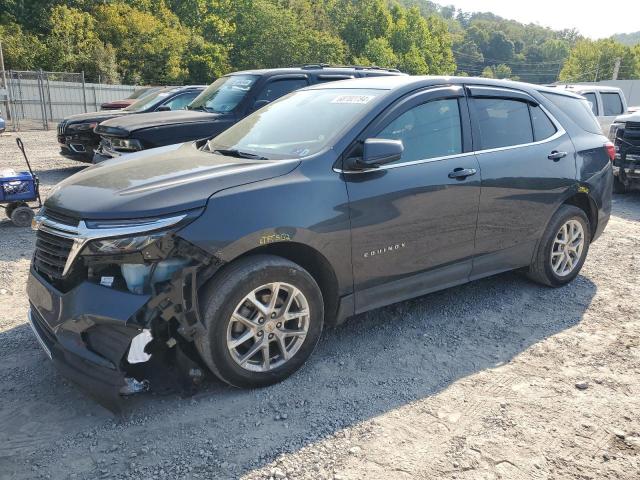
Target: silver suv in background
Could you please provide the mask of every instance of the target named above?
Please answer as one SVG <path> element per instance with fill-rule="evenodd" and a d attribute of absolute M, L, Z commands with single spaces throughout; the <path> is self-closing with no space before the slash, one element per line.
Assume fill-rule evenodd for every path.
<path fill-rule="evenodd" d="M 621 89 L 616 87 L 600 85 L 586 84 L 563 84 L 554 86 L 558 88 L 562 88 L 585 97 L 589 103 L 595 116 L 596 116 L 604 134 L 608 135 L 611 126 L 617 116 L 626 113 L 628 108 L 626 99 Z"/>

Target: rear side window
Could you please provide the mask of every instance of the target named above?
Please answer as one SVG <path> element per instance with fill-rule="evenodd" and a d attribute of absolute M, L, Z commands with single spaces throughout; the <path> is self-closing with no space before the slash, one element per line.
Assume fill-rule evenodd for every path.
<path fill-rule="evenodd" d="M 575 123 L 584 130 L 591 133 L 598 134 L 602 133 L 600 126 L 587 100 L 583 98 L 578 98 L 566 95 L 558 94 L 547 92 L 540 92 L 557 107 L 561 110 Z"/>
<path fill-rule="evenodd" d="M 528 104 L 524 102 L 515 100 L 495 98 L 477 98 L 472 100 L 478 118 L 481 148 L 488 149 L 524 144 L 533 142 L 533 133 Z"/>
<path fill-rule="evenodd" d="M 548 138 L 555 134 L 557 131 L 556 127 L 540 106 L 530 106 L 532 124 L 533 124 L 534 137 L 535 141 L 540 141 Z"/>
<path fill-rule="evenodd" d="M 375 138 L 401 140 L 404 147 L 402 158 L 396 163 L 401 163 L 458 154 L 462 152 L 461 122 L 458 101 L 454 99 L 444 99 L 433 101 L 413 107 L 390 122 Z"/>
<path fill-rule="evenodd" d="M 598 115 L 596 94 L 592 92 L 588 93 L 582 94 L 587 100 L 588 101 L 593 112 L 596 116 Z"/>
<path fill-rule="evenodd" d="M 601 92 L 601 97 L 603 105 L 603 115 L 608 116 L 619 115 L 623 113 L 623 106 L 622 101 L 618 93 L 611 93 Z"/>
<path fill-rule="evenodd" d="M 270 82 L 266 85 L 258 96 L 256 101 L 261 101 L 265 100 L 271 102 L 293 91 L 307 86 L 308 84 L 307 79 L 284 79 Z"/>

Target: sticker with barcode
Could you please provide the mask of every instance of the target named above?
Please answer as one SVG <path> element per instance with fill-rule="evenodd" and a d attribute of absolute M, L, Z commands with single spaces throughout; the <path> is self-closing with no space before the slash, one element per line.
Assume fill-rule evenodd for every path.
<path fill-rule="evenodd" d="M 374 96 L 368 95 L 340 95 L 332 100 L 331 103 L 338 104 L 365 104 L 375 97 Z"/>

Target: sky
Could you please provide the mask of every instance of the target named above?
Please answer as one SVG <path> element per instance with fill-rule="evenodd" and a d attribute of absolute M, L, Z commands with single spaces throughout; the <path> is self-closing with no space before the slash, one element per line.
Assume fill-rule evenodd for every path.
<path fill-rule="evenodd" d="M 595 39 L 608 37 L 615 33 L 628 33 L 640 31 L 640 0 L 618 0 L 609 2 L 588 0 L 473 0 L 434 0 L 440 5 L 452 5 L 467 12 L 482 11 L 487 11 L 508 19 L 512 19 L 524 23 L 535 23 L 555 29 L 576 28 L 584 36 Z"/>

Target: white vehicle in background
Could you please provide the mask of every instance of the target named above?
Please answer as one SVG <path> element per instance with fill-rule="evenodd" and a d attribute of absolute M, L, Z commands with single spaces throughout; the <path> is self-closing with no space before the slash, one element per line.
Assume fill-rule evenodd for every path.
<path fill-rule="evenodd" d="M 601 126 L 604 135 L 608 135 L 611 126 L 617 116 L 627 113 L 628 106 L 624 94 L 620 88 L 601 85 L 577 84 L 561 84 L 553 86 L 559 88 L 563 88 L 583 96 L 589 101 L 594 114 L 597 118 Z"/>

